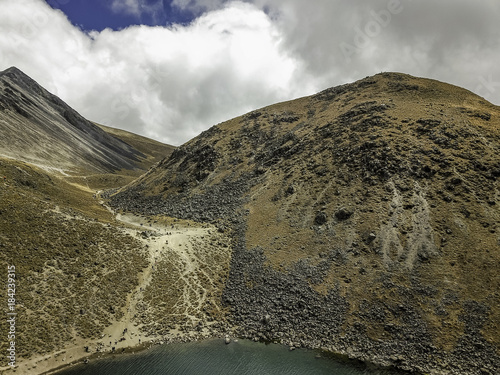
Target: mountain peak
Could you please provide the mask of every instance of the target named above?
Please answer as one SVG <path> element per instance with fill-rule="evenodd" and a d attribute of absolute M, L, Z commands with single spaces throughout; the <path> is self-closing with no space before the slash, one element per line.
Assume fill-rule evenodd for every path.
<path fill-rule="evenodd" d="M 0 72 L 0 76 L 6 74 L 10 74 L 14 73 L 16 74 L 20 73 L 24 74 L 21 70 L 14 66 L 13 66 L 9 68 L 4 70 L 5 71 Z"/>
<path fill-rule="evenodd" d="M 0 73 L 0 81 L 7 81 L 11 85 L 18 86 L 18 88 L 31 92 L 36 95 L 44 97 L 50 100 L 54 100 L 58 101 L 59 99 L 50 93 L 37 82 L 17 67 L 13 66 L 1 72 Z"/>
<path fill-rule="evenodd" d="M 28 80 L 33 81 L 33 79 L 26 74 L 21 70 L 18 68 L 14 66 L 11 67 L 1 72 L 0 73 L 0 77 L 7 76 L 11 78 L 11 79 L 22 80 Z"/>
<path fill-rule="evenodd" d="M 34 80 L 16 67 L 11 67 L 0 73 L 0 118 L 5 124 L 0 130 L 0 147 L 7 156 L 34 163 L 42 163 L 47 166 L 69 170 L 86 169 L 94 171 L 108 171 L 122 169 L 134 169 L 139 161 L 144 155 L 119 139 L 110 135 L 86 119 L 60 99 L 45 89 Z"/>

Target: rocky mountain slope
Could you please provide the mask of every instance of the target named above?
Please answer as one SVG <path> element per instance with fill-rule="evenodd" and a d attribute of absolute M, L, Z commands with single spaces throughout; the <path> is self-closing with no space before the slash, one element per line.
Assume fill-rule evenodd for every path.
<path fill-rule="evenodd" d="M 500 149 L 500 109 L 468 91 L 441 82 L 393 73 L 383 73 L 354 83 L 329 89 L 315 95 L 257 110 L 213 127 L 179 148 L 150 171 L 112 197 L 114 207 L 150 214 L 159 214 L 213 223 L 232 234 L 234 246 L 223 301 L 230 311 L 229 318 L 239 335 L 296 346 L 320 347 L 358 359 L 420 372 L 455 374 L 495 374 L 500 367 L 500 214 L 499 205 Z"/>
<path fill-rule="evenodd" d="M 138 135 L 124 130 L 103 125 L 95 123 L 95 124 L 107 133 L 117 138 L 130 145 L 147 157 L 141 161 L 140 165 L 143 170 L 147 170 L 152 165 L 167 157 L 175 150 L 175 146 L 168 145 L 143 136 Z"/>
<path fill-rule="evenodd" d="M 123 130 L 110 127 L 95 123 L 100 128 L 113 137 L 118 139 L 131 146 L 143 155 L 138 160 L 134 162 L 134 169 L 122 169 L 119 171 L 105 173 L 87 172 L 77 175 L 66 176 L 64 177 L 68 182 L 75 183 L 93 190 L 98 190 L 115 188 L 124 186 L 140 176 L 152 166 L 171 154 L 176 147 L 169 145 Z"/>
<path fill-rule="evenodd" d="M 113 134 L 102 129 L 84 118 L 60 99 L 46 90 L 18 69 L 13 67 L 0 73 L 0 155 L 38 165 L 46 169 L 69 174 L 80 174 L 114 172 L 121 170 L 128 170 L 142 173 L 152 164 L 149 159 L 158 157 L 140 151 Z M 166 156 L 173 147 L 164 145 Z M 133 135 L 129 133 L 127 139 L 134 139 Z"/>

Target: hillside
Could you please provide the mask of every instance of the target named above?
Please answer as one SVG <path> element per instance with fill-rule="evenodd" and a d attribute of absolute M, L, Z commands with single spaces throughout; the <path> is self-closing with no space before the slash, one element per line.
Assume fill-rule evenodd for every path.
<path fill-rule="evenodd" d="M 91 198 L 91 194 L 41 169 L 27 163 L 10 159 L 0 158 L 0 174 L 5 177 L 0 183 L 0 264 L 3 269 L 15 265 L 17 279 L 16 302 L 17 322 L 16 326 L 18 363 L 34 354 L 51 354 L 76 340 L 90 340 L 100 338 L 104 328 L 123 315 L 121 310 L 126 304 L 126 299 L 138 283 L 140 272 L 147 265 L 146 250 L 141 242 L 119 228 L 110 212 Z M 7 332 L 7 320 L 1 320 L 0 327 L 2 334 Z M 7 347 L 7 341 L 2 339 L 0 347 L 5 351 Z M 22 373 L 37 373 L 33 370 Z"/>
<path fill-rule="evenodd" d="M 162 145 L 150 140 L 152 154 L 147 151 L 148 141 L 142 137 L 139 141 L 142 152 L 118 137 L 113 136 L 113 132 L 104 130 L 84 118 L 60 99 L 46 90 L 18 69 L 13 67 L 0 73 L 0 156 L 6 157 L 31 163 L 49 171 L 55 171 L 62 174 L 81 175 L 112 173 L 119 171 L 138 176 L 150 167 L 153 163 L 150 159 L 158 159 L 158 154 L 162 149 Z M 164 145 L 165 157 L 173 147 Z M 125 138 L 133 142 L 135 136 L 129 133 Z"/>
<path fill-rule="evenodd" d="M 500 367 L 500 214 L 499 205 L 500 149 L 500 109 L 468 91 L 442 82 L 393 73 L 385 73 L 324 91 L 319 94 L 263 108 L 217 125 L 180 147 L 150 171 L 112 197 L 112 206 L 146 214 L 160 214 L 216 224 L 220 230 L 231 233 L 234 245 L 223 301 L 230 311 L 228 318 L 240 336 L 297 346 L 318 347 L 371 362 L 420 372 L 463 374 L 494 374 Z"/>
<path fill-rule="evenodd" d="M 113 137 L 126 143 L 142 154 L 140 158 L 134 162 L 134 169 L 122 169 L 118 171 L 105 173 L 85 172 L 80 175 L 66 176 L 64 177 L 68 182 L 75 183 L 91 190 L 99 190 L 117 188 L 126 185 L 142 175 L 151 167 L 172 153 L 176 147 L 126 131 L 98 124 L 94 124 Z"/>
<path fill-rule="evenodd" d="M 151 275 L 151 250 L 158 247 L 155 236 L 144 238 L 142 224 L 139 228 L 117 219 L 117 215 L 102 204 L 96 190 L 120 187 L 138 177 L 159 160 L 172 152 L 173 147 L 127 132 L 105 127 L 100 128 L 83 117 L 15 67 L 0 73 L 0 264 L 3 270 L 14 265 L 16 272 L 16 343 L 17 373 L 31 375 L 44 372 L 104 349 L 103 332 L 121 349 L 139 344 L 140 335 L 124 338 L 123 328 L 135 329 L 140 324 L 153 324 L 146 319 L 144 306 L 140 319 L 135 316 L 142 297 L 141 288 L 145 287 L 144 273 Z M 189 241 L 199 240 L 195 233 L 175 249 L 180 253 Z M 0 330 L 6 338 L 9 328 L 6 320 L 1 320 Z M 9 343 L 1 339 L 0 349 L 5 352 Z M 0 373 L 9 372 L 5 362 L 0 367 Z M 182 271 L 175 258 L 170 265 Z M 193 282 L 186 272 L 185 283 Z M 220 262 L 220 267 L 228 268 L 227 262 Z M 157 283 L 155 278 L 149 283 L 153 286 Z M 203 236 L 211 240 L 204 229 Z M 211 248 L 203 245 L 204 252 Z"/>
<path fill-rule="evenodd" d="M 109 134 L 117 138 L 130 145 L 147 157 L 141 163 L 142 169 L 147 170 L 152 165 L 167 157 L 175 150 L 175 146 L 168 145 L 124 130 L 106 126 L 96 123 L 96 125 Z"/>

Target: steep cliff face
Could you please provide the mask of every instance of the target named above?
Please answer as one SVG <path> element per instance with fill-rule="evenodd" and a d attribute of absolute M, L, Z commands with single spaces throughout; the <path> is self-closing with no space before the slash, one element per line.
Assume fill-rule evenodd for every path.
<path fill-rule="evenodd" d="M 168 158 L 112 198 L 114 206 L 132 210 L 218 223 L 221 230 L 232 229 L 234 244 L 230 275 L 223 298 L 241 335 L 298 346 L 321 347 L 357 358 L 413 370 L 451 373 L 492 374 L 500 367 L 500 214 L 499 205 L 500 149 L 500 109 L 468 91 L 441 82 L 392 73 L 383 73 L 354 83 L 329 89 L 316 95 L 270 106 L 217 125 L 174 151 Z"/>

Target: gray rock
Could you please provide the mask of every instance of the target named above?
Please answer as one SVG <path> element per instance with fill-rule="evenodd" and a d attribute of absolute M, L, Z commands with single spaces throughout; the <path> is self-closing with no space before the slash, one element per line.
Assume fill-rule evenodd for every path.
<path fill-rule="evenodd" d="M 321 225 L 325 224 L 327 220 L 327 216 L 324 212 L 320 211 L 318 211 L 315 217 L 315 221 L 314 221 L 316 225 Z"/>
<path fill-rule="evenodd" d="M 351 208 L 341 207 L 335 213 L 335 217 L 339 220 L 343 221 L 348 219 L 352 216 L 354 212 Z"/>

